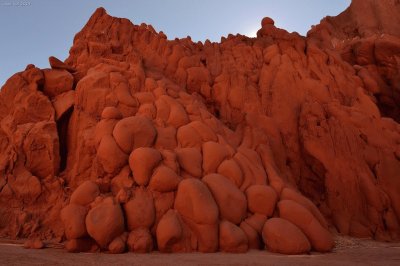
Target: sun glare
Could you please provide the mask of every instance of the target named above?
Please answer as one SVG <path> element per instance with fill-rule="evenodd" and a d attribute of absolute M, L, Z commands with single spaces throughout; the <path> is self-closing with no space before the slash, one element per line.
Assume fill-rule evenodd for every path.
<path fill-rule="evenodd" d="M 249 37 L 255 37 L 257 36 L 257 32 L 259 29 L 259 27 L 254 27 L 245 32 L 245 35 Z"/>

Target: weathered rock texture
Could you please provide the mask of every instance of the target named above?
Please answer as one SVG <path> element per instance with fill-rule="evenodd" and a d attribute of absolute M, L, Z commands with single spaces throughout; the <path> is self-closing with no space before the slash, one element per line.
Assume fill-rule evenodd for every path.
<path fill-rule="evenodd" d="M 40 70 L 32 65 L 9 79 L 0 91 L 0 237 L 66 241 L 66 248 L 71 252 L 103 250 L 113 253 L 161 251 L 166 252 L 214 251 L 244 252 L 251 248 L 266 248 L 272 251 L 293 254 L 314 251 L 327 252 L 333 248 L 332 235 L 337 233 L 388 241 L 400 239 L 400 20 L 400 2 L 393 0 L 354 0 L 349 9 L 338 16 L 326 18 L 305 37 L 276 28 L 272 19 L 265 18 L 256 38 L 230 35 L 219 43 L 193 43 L 190 38 L 171 40 L 148 25 L 133 25 L 129 20 L 111 17 L 100 7 L 75 37 L 69 58 L 63 62 L 51 56 L 51 69 Z"/>

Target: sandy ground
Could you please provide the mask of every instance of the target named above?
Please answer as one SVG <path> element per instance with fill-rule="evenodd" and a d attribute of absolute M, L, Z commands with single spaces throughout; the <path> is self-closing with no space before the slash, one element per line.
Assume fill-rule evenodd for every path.
<path fill-rule="evenodd" d="M 24 249 L 18 242 L 4 241 L 0 241 L 0 265 L 113 265 L 171 265 L 175 266 L 182 265 L 293 265 L 392 265 L 400 266 L 400 243 L 384 243 L 341 237 L 336 239 L 337 246 L 333 252 L 328 254 L 313 253 L 309 255 L 290 256 L 275 254 L 264 251 L 251 251 L 245 254 L 229 254 L 225 253 L 205 254 L 198 253 L 182 254 L 163 254 L 155 252 L 150 254 L 139 254 L 127 253 L 118 255 L 114 255 L 101 253 L 87 253 L 71 254 L 60 248 L 48 248 L 40 250 L 34 250 Z"/>

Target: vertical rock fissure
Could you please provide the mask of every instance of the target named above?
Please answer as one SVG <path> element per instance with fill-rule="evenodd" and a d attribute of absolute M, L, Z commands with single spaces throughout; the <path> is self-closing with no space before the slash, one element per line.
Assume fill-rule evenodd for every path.
<path fill-rule="evenodd" d="M 60 166 L 60 173 L 64 171 L 66 168 L 67 164 L 68 150 L 67 146 L 68 142 L 68 129 L 70 118 L 72 114 L 74 108 L 72 107 L 62 115 L 57 122 L 57 129 L 59 138 Z"/>

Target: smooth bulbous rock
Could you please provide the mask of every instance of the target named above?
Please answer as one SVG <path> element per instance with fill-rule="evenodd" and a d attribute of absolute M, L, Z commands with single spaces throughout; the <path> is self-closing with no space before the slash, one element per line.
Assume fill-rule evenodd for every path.
<path fill-rule="evenodd" d="M 136 149 L 130 154 L 129 159 L 129 165 L 132 171 L 135 182 L 139 185 L 148 185 L 154 168 L 158 165 L 162 158 L 160 152 L 155 149 L 142 147 Z"/>
<path fill-rule="evenodd" d="M 84 206 L 89 204 L 94 201 L 96 197 L 101 193 L 97 184 L 91 181 L 85 181 L 79 186 L 78 186 L 72 194 L 70 199 L 70 203 L 73 204 L 78 204 Z"/>
<path fill-rule="evenodd" d="M 241 170 L 239 165 L 234 161 L 236 160 L 229 159 L 231 160 L 226 160 L 222 162 L 219 166 L 216 172 L 230 179 L 239 189 L 243 182 L 243 175 L 242 170 Z"/>
<path fill-rule="evenodd" d="M 202 174 L 202 156 L 198 149 L 194 148 L 184 148 L 176 150 L 176 153 L 178 161 L 182 169 L 194 177 L 200 178 Z"/>
<path fill-rule="evenodd" d="M 179 183 L 182 179 L 182 178 L 177 175 L 171 168 L 162 165 L 158 167 L 154 170 L 154 171 L 149 184 L 149 188 L 156 191 L 161 192 L 166 192 L 175 191 Z"/>
<path fill-rule="evenodd" d="M 219 242 L 220 250 L 225 252 L 240 253 L 245 253 L 248 249 L 248 242 L 247 237 L 241 228 L 230 222 L 225 220 L 221 220 L 219 227 Z"/>
<path fill-rule="evenodd" d="M 263 240 L 266 246 L 269 251 L 274 252 L 291 255 L 307 253 L 311 250 L 311 246 L 309 241 L 302 231 L 298 227 L 292 223 L 284 219 L 278 218 L 270 218 L 265 224 L 263 228 L 262 234 Z"/>
<path fill-rule="evenodd" d="M 81 238 L 87 235 L 86 225 L 85 224 L 85 220 L 87 212 L 87 208 L 80 205 L 74 204 L 70 204 L 61 210 L 60 216 L 63 223 L 66 237 L 68 240 Z"/>
<path fill-rule="evenodd" d="M 126 245 L 120 238 L 116 238 L 109 244 L 108 249 L 111 254 L 119 254 L 124 252 L 126 247 Z"/>
<path fill-rule="evenodd" d="M 154 202 L 152 196 L 150 192 L 146 190 L 141 188 L 135 189 L 131 198 L 124 206 L 125 216 L 126 214 L 127 228 L 131 231 L 142 227 L 145 228 L 149 228 L 153 225 L 155 218 L 155 211 Z"/>
<path fill-rule="evenodd" d="M 184 148 L 200 148 L 202 143 L 202 138 L 196 130 L 189 124 L 182 126 L 177 129 L 177 133 L 176 135 L 177 141 L 180 146 Z"/>
<path fill-rule="evenodd" d="M 123 253 L 126 249 L 126 244 L 128 236 L 128 234 L 129 233 L 125 232 L 123 234 L 117 237 L 113 240 L 110 243 L 108 247 L 109 252 L 113 254 L 118 254 Z"/>
<path fill-rule="evenodd" d="M 109 137 L 113 138 L 112 135 L 113 130 L 117 122 L 117 120 L 115 119 L 102 119 L 97 124 L 95 128 L 94 136 L 94 140 L 96 145 L 100 145 L 100 143 L 104 136 L 105 137 Z M 119 147 L 118 145 L 118 151 L 119 150 L 121 150 Z M 97 146 L 97 151 L 99 148 L 99 146 Z M 117 150 L 117 149 L 113 149 L 116 150 Z"/>
<path fill-rule="evenodd" d="M 195 232 L 198 239 L 198 249 L 202 252 L 215 252 L 218 247 L 218 221 L 219 213 L 217 205 L 210 191 L 204 183 L 197 179 L 189 178 L 180 182 L 176 195 L 174 207 L 179 213 L 179 214 L 193 222 L 197 230 Z"/>
<path fill-rule="evenodd" d="M 103 202 L 98 205 L 89 211 L 86 217 L 86 226 L 88 234 L 102 247 L 107 247 L 110 242 L 116 237 L 122 234 L 125 226 L 124 217 L 122 210 L 119 204 L 115 204 L 111 202 Z"/>
<path fill-rule="evenodd" d="M 264 17 L 261 22 L 261 26 L 264 27 L 268 25 L 274 25 L 275 23 L 273 19 L 269 17 Z"/>
<path fill-rule="evenodd" d="M 156 233 L 157 243 L 158 247 L 161 252 L 173 252 L 173 245 L 181 239 L 183 232 L 182 226 L 178 216 L 180 215 L 174 210 L 170 210 L 163 215 L 157 226 Z"/>
<path fill-rule="evenodd" d="M 121 150 L 115 141 L 115 139 L 110 135 L 105 135 L 101 140 L 99 146 L 97 150 L 97 158 L 99 162 L 103 167 L 106 172 L 111 174 L 117 172 L 127 163 L 128 159 L 128 155 Z"/>
<path fill-rule="evenodd" d="M 128 238 L 127 243 L 128 247 L 131 252 L 140 253 L 147 253 L 152 251 L 153 247 L 153 242 L 152 237 L 148 229 L 144 228 L 139 228 L 130 232 Z"/>
<path fill-rule="evenodd" d="M 151 147 L 155 140 L 156 134 L 156 130 L 150 120 L 146 118 L 138 116 L 134 116 L 132 117 L 124 118 L 117 123 L 113 131 L 113 136 L 121 149 L 124 153 L 130 154 L 134 149 L 142 147 Z"/>
<path fill-rule="evenodd" d="M 308 209 L 318 220 L 323 227 L 328 228 L 327 223 L 327 222 L 321 213 L 315 205 L 308 199 L 299 193 L 290 188 L 286 188 L 282 190 L 280 197 L 281 200 L 292 200 L 302 205 Z"/>
<path fill-rule="evenodd" d="M 268 218 L 264 215 L 257 213 L 247 217 L 244 221 L 245 222 L 260 234 L 261 234 L 262 230 L 263 227 Z"/>
<path fill-rule="evenodd" d="M 281 218 L 288 220 L 302 230 L 309 240 L 311 244 L 313 249 L 317 251 L 324 252 L 328 252 L 333 248 L 334 244 L 333 238 L 330 232 L 321 225 L 317 219 L 313 216 L 311 212 L 301 205 L 293 201 L 289 200 L 283 200 L 278 203 L 279 214 Z"/>
<path fill-rule="evenodd" d="M 225 177 L 221 175 L 217 174 L 211 174 L 203 177 L 202 181 L 207 185 L 214 197 L 217 204 L 219 208 L 220 214 L 221 219 L 225 219 L 235 224 L 239 224 L 245 217 L 247 209 L 247 201 L 245 195 L 234 185 Z"/>
<path fill-rule="evenodd" d="M 224 145 L 214 142 L 206 142 L 202 145 L 203 161 L 203 167 L 204 173 L 208 174 L 209 173 L 215 173 L 219 165 L 230 155 L 229 151 Z"/>
<path fill-rule="evenodd" d="M 273 214 L 278 197 L 278 196 L 274 189 L 268 186 L 258 185 L 254 185 L 247 188 L 246 193 L 245 191 L 249 210 L 254 213 L 258 213 L 269 217 Z"/>
<path fill-rule="evenodd" d="M 248 249 L 260 250 L 258 249 L 260 249 L 262 245 L 262 241 L 259 233 L 245 221 L 243 221 L 240 225 L 240 227 L 245 234 L 247 238 L 248 244 Z"/>
<path fill-rule="evenodd" d="M 178 212 L 187 217 L 193 220 L 194 222 L 202 224 L 215 224 L 218 220 L 218 208 L 214 199 L 212 195 L 206 185 L 202 182 L 198 180 L 194 179 L 186 179 L 181 181 L 178 187 L 174 207 Z"/>

